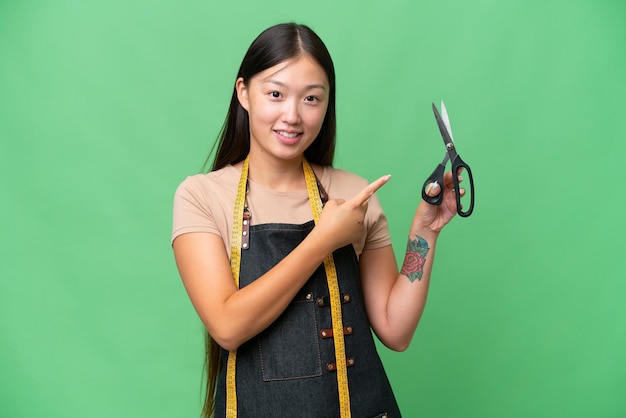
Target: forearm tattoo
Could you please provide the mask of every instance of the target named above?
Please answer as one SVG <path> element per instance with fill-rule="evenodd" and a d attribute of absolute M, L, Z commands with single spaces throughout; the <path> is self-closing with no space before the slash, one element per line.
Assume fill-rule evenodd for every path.
<path fill-rule="evenodd" d="M 412 283 L 416 280 L 420 281 L 422 277 L 427 254 L 430 249 L 426 240 L 416 234 L 415 239 L 409 238 L 405 257 L 400 274 L 406 275 Z"/>

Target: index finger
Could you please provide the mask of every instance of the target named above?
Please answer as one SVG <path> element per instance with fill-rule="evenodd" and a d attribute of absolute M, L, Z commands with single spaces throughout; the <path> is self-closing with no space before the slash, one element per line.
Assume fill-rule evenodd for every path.
<path fill-rule="evenodd" d="M 379 189 L 388 182 L 392 175 L 386 175 L 379 178 L 368 185 L 364 188 L 355 196 L 351 200 L 351 202 L 358 206 L 362 205 Z"/>

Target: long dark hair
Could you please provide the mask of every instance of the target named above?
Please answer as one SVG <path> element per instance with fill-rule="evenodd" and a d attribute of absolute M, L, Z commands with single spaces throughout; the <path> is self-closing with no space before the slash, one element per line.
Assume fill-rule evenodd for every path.
<path fill-rule="evenodd" d="M 237 77 L 242 77 L 246 85 L 253 76 L 284 61 L 304 54 L 310 56 L 325 70 L 330 86 L 329 101 L 324 121 L 318 136 L 303 154 L 312 163 L 331 166 L 334 160 L 336 128 L 335 91 L 335 74 L 333 62 L 325 45 L 318 35 L 307 26 L 294 23 L 285 23 L 273 26 L 262 32 L 251 44 L 240 66 Z M 229 109 L 223 126 L 205 164 L 206 167 L 214 149 L 217 148 L 211 170 L 215 171 L 228 165 L 242 161 L 247 156 L 250 146 L 249 120 L 247 111 L 240 105 L 235 88 L 233 88 Z"/>
<path fill-rule="evenodd" d="M 334 158 L 336 129 L 335 92 L 335 75 L 333 62 L 327 49 L 322 40 L 308 26 L 292 23 L 285 23 L 270 27 L 261 33 L 252 43 L 242 62 L 236 78 L 242 77 L 246 85 L 253 76 L 284 61 L 304 54 L 310 56 L 325 70 L 330 86 L 329 101 L 324 121 L 317 137 L 304 153 L 308 161 L 320 165 L 331 166 Z M 234 87 L 226 119 L 215 144 L 205 163 L 205 168 L 214 149 L 217 148 L 211 171 L 245 160 L 250 148 L 250 138 L 248 113 L 239 103 Z M 214 411 L 217 380 L 221 366 L 221 349 L 207 332 L 205 338 L 205 363 L 206 377 L 205 400 L 201 416 L 207 418 L 211 417 Z"/>

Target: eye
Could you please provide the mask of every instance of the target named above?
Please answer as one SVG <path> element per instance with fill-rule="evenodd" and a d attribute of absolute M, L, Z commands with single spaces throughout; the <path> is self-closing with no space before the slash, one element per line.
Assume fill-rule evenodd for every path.
<path fill-rule="evenodd" d="M 281 93 L 277 91 L 272 91 L 269 93 L 272 98 L 279 98 L 281 97 Z"/>
<path fill-rule="evenodd" d="M 310 95 L 305 98 L 305 101 L 310 102 L 318 102 L 320 101 L 318 97 L 316 96 Z"/>

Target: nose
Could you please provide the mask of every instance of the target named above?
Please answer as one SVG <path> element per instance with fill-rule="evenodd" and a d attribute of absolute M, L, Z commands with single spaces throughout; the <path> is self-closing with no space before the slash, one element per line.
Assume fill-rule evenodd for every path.
<path fill-rule="evenodd" d="M 283 111 L 282 118 L 282 122 L 292 125 L 300 123 L 300 119 L 299 104 L 293 100 L 284 101 L 285 105 Z"/>

